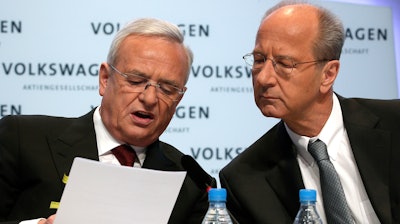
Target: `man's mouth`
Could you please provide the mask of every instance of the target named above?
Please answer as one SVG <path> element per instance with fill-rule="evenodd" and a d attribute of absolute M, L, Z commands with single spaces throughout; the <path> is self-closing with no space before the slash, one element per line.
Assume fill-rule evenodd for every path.
<path fill-rule="evenodd" d="M 140 118 L 145 119 L 154 119 L 154 115 L 153 114 L 142 111 L 138 111 L 134 113 L 134 115 Z"/>

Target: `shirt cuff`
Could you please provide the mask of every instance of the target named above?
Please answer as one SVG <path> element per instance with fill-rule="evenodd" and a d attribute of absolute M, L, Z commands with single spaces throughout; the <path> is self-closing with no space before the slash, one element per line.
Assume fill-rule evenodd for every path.
<path fill-rule="evenodd" d="M 18 224 L 38 224 L 39 221 L 45 218 L 37 218 L 39 219 L 35 219 L 22 221 Z"/>

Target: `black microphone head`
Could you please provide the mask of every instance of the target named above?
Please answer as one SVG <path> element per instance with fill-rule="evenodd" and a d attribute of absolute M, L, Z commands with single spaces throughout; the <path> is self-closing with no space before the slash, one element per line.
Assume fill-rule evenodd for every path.
<path fill-rule="evenodd" d="M 184 155 L 181 159 L 182 166 L 183 166 L 189 176 L 196 184 L 200 189 L 208 190 L 211 187 L 215 187 L 215 183 L 214 178 L 213 178 L 205 171 L 204 171 L 194 158 L 188 155 Z"/>
<path fill-rule="evenodd" d="M 206 171 L 204 171 L 194 158 L 188 155 L 184 155 L 181 159 L 182 166 L 186 169 L 187 173 L 189 176 L 196 184 L 199 188 L 207 191 L 207 192 L 212 188 L 217 187 L 216 184 L 215 179 L 209 175 Z M 233 214 L 228 211 L 229 214 L 232 220 L 233 224 L 239 224 L 235 217 L 234 218 Z"/>

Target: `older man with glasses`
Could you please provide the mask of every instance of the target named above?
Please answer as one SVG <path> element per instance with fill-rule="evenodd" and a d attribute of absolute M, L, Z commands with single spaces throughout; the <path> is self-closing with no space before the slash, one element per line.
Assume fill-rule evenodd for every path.
<path fill-rule="evenodd" d="M 364 223 L 400 223 L 400 177 L 397 173 L 400 168 L 400 100 L 377 100 L 341 97 L 333 91 L 334 82 L 339 72 L 341 52 L 345 37 L 343 25 L 339 19 L 326 9 L 315 5 L 297 1 L 282 1 L 266 12 L 259 27 L 253 51 L 244 56 L 244 61 L 251 67 L 255 101 L 262 114 L 268 117 L 281 118 L 280 122 L 223 168 L 220 173 L 221 186 L 228 189 L 227 206 L 240 223 L 292 223 L 300 206 L 299 201 L 299 189 L 310 188 L 318 190 L 317 209 L 324 223 L 333 224 Z M 359 83 L 350 83 L 347 85 L 359 85 Z"/>
<path fill-rule="evenodd" d="M 182 161 L 183 154 L 171 145 L 160 141 L 159 137 L 170 123 L 178 104 L 182 98 L 186 89 L 185 85 L 188 79 L 193 58 L 192 53 L 183 43 L 183 37 L 178 27 L 162 20 L 152 19 L 139 19 L 128 24 L 116 34 L 109 51 L 107 62 L 102 63 L 99 72 L 99 92 L 102 97 L 101 105 L 82 117 L 76 118 L 67 118 L 44 116 L 6 116 L 0 122 L 0 222 L 17 223 L 22 220 L 26 223 L 52 223 L 56 212 L 52 205 L 52 201 L 59 201 L 65 185 L 62 181 L 64 174 L 69 174 L 74 157 L 82 157 L 109 163 L 167 171 L 185 171 Z M 208 208 L 207 192 L 193 177 L 186 176 L 169 220 L 173 224 L 200 223 Z M 35 219 L 51 216 L 47 219 Z M 152 198 L 152 191 L 147 195 Z"/>

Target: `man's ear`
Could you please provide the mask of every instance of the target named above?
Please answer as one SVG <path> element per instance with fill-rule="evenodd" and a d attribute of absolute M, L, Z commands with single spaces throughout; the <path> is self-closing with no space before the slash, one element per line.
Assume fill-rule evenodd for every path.
<path fill-rule="evenodd" d="M 108 80 L 110 76 L 109 71 L 110 71 L 109 67 L 107 63 L 103 62 L 100 67 L 99 74 L 99 93 L 102 97 L 104 95 L 107 85 L 109 80 Z"/>
<path fill-rule="evenodd" d="M 324 66 L 322 72 L 321 82 L 321 86 L 320 89 L 322 93 L 325 93 L 331 90 L 339 71 L 340 65 L 340 64 L 339 60 L 331 60 L 333 61 L 328 61 Z"/>

